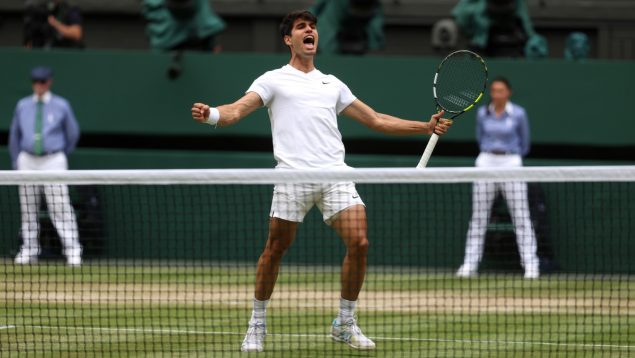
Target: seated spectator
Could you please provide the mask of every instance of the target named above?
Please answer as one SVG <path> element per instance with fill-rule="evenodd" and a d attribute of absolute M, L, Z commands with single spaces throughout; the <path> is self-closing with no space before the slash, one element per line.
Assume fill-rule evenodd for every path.
<path fill-rule="evenodd" d="M 147 32 L 152 48 L 160 50 L 185 50 L 208 51 L 218 51 L 215 36 L 226 28 L 223 20 L 215 14 L 210 5 L 208 0 L 143 0 L 143 14 L 147 21 Z"/>
<path fill-rule="evenodd" d="M 584 33 L 580 32 L 572 32 L 567 38 L 565 45 L 565 58 L 569 60 L 584 60 L 589 57 L 590 47 L 588 36 Z"/>
<path fill-rule="evenodd" d="M 332 53 L 361 55 L 373 50 L 381 49 L 384 43 L 383 22 L 383 14 L 380 0 L 318 0 L 311 10 L 318 18 L 322 25 L 320 33 L 320 52 L 325 53 Z"/>
<path fill-rule="evenodd" d="M 48 48 L 52 47 L 65 48 L 84 48 L 83 37 L 82 16 L 79 7 L 69 5 L 65 0 L 31 0 L 26 2 L 26 9 L 24 19 L 24 46 L 28 48 Z"/>
<path fill-rule="evenodd" d="M 462 31 L 470 40 L 471 49 L 488 56 L 521 57 L 528 54 L 534 58 L 547 53 L 546 41 L 536 33 L 531 22 L 525 0 L 460 0 L 452 11 L 452 15 Z M 541 46 L 545 48 L 536 48 Z"/>

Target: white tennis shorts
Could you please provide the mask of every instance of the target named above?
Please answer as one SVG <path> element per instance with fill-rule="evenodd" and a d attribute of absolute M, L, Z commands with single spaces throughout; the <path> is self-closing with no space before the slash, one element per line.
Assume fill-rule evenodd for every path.
<path fill-rule="evenodd" d="M 322 213 L 324 222 L 330 225 L 337 217 L 344 210 L 355 205 L 365 205 L 356 190 L 354 182 L 343 182 L 334 184 L 279 184 L 275 186 L 270 214 L 270 217 L 278 218 L 289 221 L 298 222 L 302 222 L 305 216 L 314 205 L 318 207 Z"/>

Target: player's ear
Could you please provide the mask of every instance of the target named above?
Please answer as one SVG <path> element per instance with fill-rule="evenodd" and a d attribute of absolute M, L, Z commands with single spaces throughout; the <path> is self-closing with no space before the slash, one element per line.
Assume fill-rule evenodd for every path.
<path fill-rule="evenodd" d="M 287 46 L 291 46 L 292 42 L 291 41 L 291 36 L 287 35 L 284 36 L 284 41 Z"/>

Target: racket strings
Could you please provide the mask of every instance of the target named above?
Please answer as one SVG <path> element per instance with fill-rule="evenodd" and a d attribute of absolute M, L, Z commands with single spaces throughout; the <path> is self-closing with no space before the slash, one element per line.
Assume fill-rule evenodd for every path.
<path fill-rule="evenodd" d="M 474 103 L 479 97 L 483 91 L 486 83 L 487 73 L 484 64 L 479 58 L 472 54 L 467 52 L 454 54 L 446 59 L 442 64 L 439 70 L 436 85 L 436 94 L 439 105 L 449 112 L 461 112 Z"/>

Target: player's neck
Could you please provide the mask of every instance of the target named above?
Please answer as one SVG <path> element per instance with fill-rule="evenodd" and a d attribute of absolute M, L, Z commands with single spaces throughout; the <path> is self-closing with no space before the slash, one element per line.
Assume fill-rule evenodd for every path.
<path fill-rule="evenodd" d="M 290 60 L 289 65 L 290 65 L 296 69 L 305 73 L 308 73 L 314 70 L 315 68 L 314 64 L 313 57 L 302 58 L 302 57 L 293 55 Z"/>

